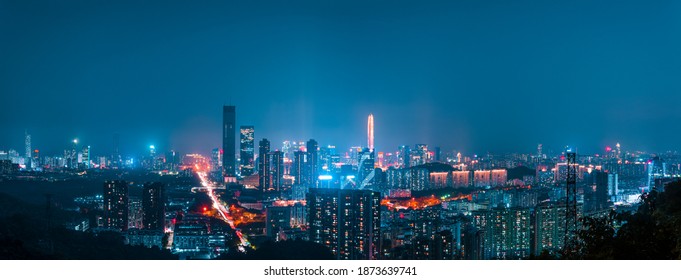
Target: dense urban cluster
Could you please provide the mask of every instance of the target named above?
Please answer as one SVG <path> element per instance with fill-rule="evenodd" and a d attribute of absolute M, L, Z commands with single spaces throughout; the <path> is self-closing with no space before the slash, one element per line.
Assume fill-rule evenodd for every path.
<path fill-rule="evenodd" d="M 265 255 L 261 257 L 287 258 L 287 252 L 270 248 L 286 242 L 302 242 L 296 248 L 312 247 L 316 253 L 307 257 L 326 256 L 337 259 L 525 259 L 539 256 L 557 258 L 571 256 L 565 249 L 575 241 L 584 220 L 606 219 L 615 213 L 633 213 L 638 209 L 642 196 L 654 191 L 663 192 L 666 184 L 681 179 L 681 156 L 676 152 L 652 153 L 629 150 L 617 143 L 598 154 L 579 154 L 573 149 L 546 150 L 540 143 L 532 154 L 496 154 L 472 155 L 422 144 L 377 149 L 374 145 L 374 115 L 369 115 L 367 125 L 367 145 L 341 150 L 332 145 L 321 145 L 313 139 L 305 141 L 284 141 L 279 148 L 265 137 L 256 138 L 256 127 L 249 125 L 237 127 L 235 106 L 223 106 L 223 145 L 208 155 L 191 154 L 181 155 L 174 151 L 159 153 L 153 145 L 143 156 L 124 156 L 119 150 L 119 137 L 115 134 L 113 154 L 95 156 L 91 147 L 74 140 L 62 155 L 45 156 L 31 146 L 31 136 L 26 132 L 24 155 L 14 150 L 0 151 L 0 172 L 4 188 L 28 184 L 50 184 L 85 181 L 98 186 L 85 195 L 73 195 L 68 203 L 54 203 L 50 196 L 61 191 L 53 187 L 46 191 L 48 232 L 51 207 L 78 213 L 60 224 L 70 230 L 97 235 L 115 233 L 120 235 L 124 244 L 166 251 L 181 259 L 242 258 L 261 252 L 278 251 L 278 255 Z M 571 229 L 568 184 L 574 175 L 577 227 Z M 289 252 L 291 256 L 304 259 L 300 252 Z M 573 163 L 565 157 L 576 153 Z M 331 254 L 319 252 L 320 245 Z"/>

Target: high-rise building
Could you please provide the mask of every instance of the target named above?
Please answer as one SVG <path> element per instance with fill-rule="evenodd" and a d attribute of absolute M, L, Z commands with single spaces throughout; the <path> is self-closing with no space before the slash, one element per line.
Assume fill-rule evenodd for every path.
<path fill-rule="evenodd" d="M 73 142 L 72 150 L 69 153 L 69 168 L 74 169 L 78 168 L 77 167 L 77 151 L 78 139 L 74 139 Z"/>
<path fill-rule="evenodd" d="M 270 156 L 269 163 L 270 163 L 269 170 L 269 174 L 270 176 L 269 181 L 269 185 L 263 190 L 270 191 L 280 191 L 283 184 L 284 168 L 284 163 L 283 152 L 279 151 L 274 151 L 269 153 L 269 158 Z"/>
<path fill-rule="evenodd" d="M 27 133 L 27 130 L 25 133 L 25 161 L 26 169 L 31 169 L 31 163 L 32 155 L 31 150 L 32 152 L 31 145 L 31 135 Z"/>
<path fill-rule="evenodd" d="M 430 160 L 428 154 L 428 148 L 427 144 L 415 144 L 415 149 L 412 154 L 412 161 L 411 166 L 421 165 L 429 162 Z"/>
<path fill-rule="evenodd" d="M 309 188 L 310 186 L 310 178 L 308 174 L 310 173 L 310 163 L 308 160 L 308 153 L 304 151 L 294 151 L 293 174 L 295 178 L 295 184 L 303 186 Z"/>
<path fill-rule="evenodd" d="M 122 231 L 127 230 L 128 224 L 128 187 L 127 182 L 115 180 L 117 181 L 106 181 L 103 186 L 104 227 L 111 229 L 121 230 Z"/>
<path fill-rule="evenodd" d="M 259 143 L 258 165 L 259 183 L 259 187 L 261 190 L 266 191 L 270 184 L 270 159 L 269 155 L 270 151 L 270 141 L 266 139 L 262 139 Z"/>
<path fill-rule="evenodd" d="M 367 127 L 368 133 L 368 149 L 371 151 L 375 150 L 374 149 L 374 121 L 373 114 L 370 114 L 368 117 L 368 123 Z"/>
<path fill-rule="evenodd" d="M 240 171 L 242 177 L 251 176 L 254 172 L 254 126 L 240 126 Z"/>
<path fill-rule="evenodd" d="M 400 168 L 409 168 L 411 165 L 411 151 L 409 146 L 407 145 L 403 145 L 398 148 L 398 164 Z"/>
<path fill-rule="evenodd" d="M 552 254 L 560 252 L 563 248 L 565 239 L 565 225 L 566 209 L 564 203 L 546 201 L 538 205 L 537 206 L 535 211 L 534 228 L 534 239 L 533 250 L 535 255 L 539 255 L 544 251 Z"/>
<path fill-rule="evenodd" d="M 144 228 L 144 219 L 143 221 L 144 214 L 142 200 L 140 197 L 130 196 L 128 200 L 128 230 L 133 229 L 140 229 Z"/>
<path fill-rule="evenodd" d="M 484 236 L 483 245 L 484 251 L 483 255 L 485 259 L 521 259 L 529 256 L 531 247 L 531 223 L 530 210 L 527 208 L 495 208 L 490 210 L 474 211 L 472 216 L 476 227 L 484 232 Z"/>
<path fill-rule="evenodd" d="M 307 150 L 309 166 L 309 170 L 308 177 L 309 187 L 316 187 L 317 185 L 319 170 L 318 159 L 319 161 L 318 152 L 318 143 L 314 139 L 310 139 L 307 143 Z"/>
<path fill-rule="evenodd" d="M 223 166 L 223 176 L 228 177 L 235 177 L 236 175 L 235 135 L 236 133 L 235 118 L 235 106 L 223 106 Z"/>
<path fill-rule="evenodd" d="M 374 151 L 370 148 L 365 148 L 359 152 L 358 167 L 358 174 L 357 176 L 359 184 L 358 183 L 359 189 L 373 189 L 374 184 L 374 178 L 375 174 L 374 169 L 375 160 Z"/>
<path fill-rule="evenodd" d="M 219 148 L 214 148 L 211 152 L 211 168 L 213 172 L 218 171 L 218 173 L 222 173 L 222 150 Z"/>
<path fill-rule="evenodd" d="M 291 208 L 287 206 L 268 206 L 266 209 L 266 236 L 271 239 L 278 239 L 276 238 L 280 230 L 287 230 L 291 228 Z"/>
<path fill-rule="evenodd" d="M 160 182 L 144 183 L 142 202 L 143 214 L 143 220 L 144 228 L 150 230 L 158 230 L 163 231 L 165 227 L 165 197 L 164 184 Z"/>
<path fill-rule="evenodd" d="M 592 172 L 585 174 L 585 180 L 586 186 L 583 191 L 584 195 L 584 212 L 596 211 L 605 209 L 609 206 L 608 183 L 608 173 L 598 170 L 593 170 Z"/>
<path fill-rule="evenodd" d="M 90 160 L 91 154 L 91 149 L 89 145 L 85 146 L 83 146 L 82 153 L 82 159 L 83 167 L 86 169 L 90 169 L 91 167 L 91 158 Z"/>
<path fill-rule="evenodd" d="M 332 189 L 320 189 L 314 188 L 309 191 L 306 202 L 309 210 L 308 226 L 311 241 L 327 246 L 338 259 L 378 259 L 380 243 L 380 193 L 368 190 Z"/>

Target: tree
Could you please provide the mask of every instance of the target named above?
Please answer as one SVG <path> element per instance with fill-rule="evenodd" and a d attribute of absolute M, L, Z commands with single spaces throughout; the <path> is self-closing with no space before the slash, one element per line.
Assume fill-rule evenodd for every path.
<path fill-rule="evenodd" d="M 586 217 L 581 219 L 582 227 L 578 231 L 575 239 L 569 243 L 563 258 L 570 259 L 639 259 L 644 260 L 681 259 L 681 180 L 667 184 L 662 192 L 654 190 L 641 196 L 641 203 L 635 213 L 618 213 L 612 212 L 606 218 L 596 218 Z"/>

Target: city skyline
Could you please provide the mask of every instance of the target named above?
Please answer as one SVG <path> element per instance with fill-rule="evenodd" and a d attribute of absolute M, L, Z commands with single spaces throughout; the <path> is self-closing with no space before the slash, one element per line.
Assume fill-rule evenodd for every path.
<path fill-rule="evenodd" d="M 533 145 L 517 150 L 500 150 L 492 148 L 477 151 L 467 150 L 453 146 L 447 147 L 446 145 L 442 147 L 431 144 L 425 144 L 430 146 L 440 148 L 445 152 L 458 152 L 473 156 L 473 155 L 484 156 L 488 154 L 531 154 L 536 153 L 538 144 L 542 146 L 544 151 L 550 156 L 555 156 L 565 152 L 568 147 L 574 148 L 579 153 L 583 155 L 601 155 L 615 148 L 621 142 L 607 142 L 597 145 L 592 143 L 584 146 L 578 146 L 568 143 L 559 144 L 543 143 L 538 142 Z M 154 146 L 154 150 L 160 148 L 164 151 L 173 151 L 188 154 L 195 154 L 210 155 L 212 149 L 219 147 L 225 148 L 221 144 L 224 139 L 218 139 L 216 145 L 203 147 L 199 149 L 181 150 L 171 147 L 162 147 L 152 141 L 147 144 L 133 147 L 120 143 L 120 133 L 115 133 L 110 137 L 114 140 L 107 144 L 95 143 L 96 155 L 110 155 L 119 154 L 123 156 L 136 156 L 147 153 L 150 146 Z M 25 128 L 23 137 L 14 137 L 20 140 L 13 142 L 22 142 L 23 146 L 0 145 L 0 151 L 6 151 L 14 150 L 23 155 L 25 149 L 32 147 L 44 155 L 59 155 L 65 150 L 70 150 L 74 146 L 84 142 L 81 137 L 73 137 L 68 139 L 60 150 L 52 140 L 45 139 L 37 143 L 51 142 L 55 150 L 47 150 L 31 141 L 32 134 L 42 134 L 40 133 L 30 133 Z M 629 152 L 643 152 L 653 154 L 657 154 L 669 152 L 677 152 L 681 149 L 672 148 L 660 150 L 649 150 L 645 144 L 641 146 L 628 146 L 624 149 Z M 368 133 L 368 125 L 364 124 L 364 142 L 358 141 L 347 146 L 340 146 L 339 151 L 349 152 L 353 147 L 368 147 L 368 134 L 373 135 L 373 131 Z M 294 136 L 283 138 L 279 141 L 272 141 L 272 151 L 281 150 L 285 141 L 301 141 L 305 139 L 315 139 L 315 137 L 302 137 Z M 396 152 L 404 145 L 413 146 L 424 142 L 407 143 L 403 142 L 399 146 L 382 147 L 376 151 L 387 152 Z M 234 127 L 239 126 L 241 130 L 245 127 L 255 129 L 253 125 L 241 125 L 237 123 Z M 338 142 L 322 142 L 322 144 L 339 147 Z M 242 135 L 235 133 L 235 143 L 240 143 Z M 241 147 L 235 144 L 235 156 L 240 153 Z M 255 141 L 272 138 L 265 136 L 259 137 Z M 83 147 L 90 147 L 92 142 L 86 142 Z M 371 124 L 373 129 L 373 114 L 370 115 Z M 259 130 L 258 135 L 263 135 Z M 128 138 L 135 138 L 133 135 Z"/>
<path fill-rule="evenodd" d="M 646 6 L 631 0 L 612 7 L 589 2 L 550 4 L 536 1 L 530 5 L 494 1 L 490 8 L 475 1 L 435 2 L 415 9 L 409 3 L 397 2 L 388 7 L 378 3 L 364 3 L 360 10 L 352 3 L 271 4 L 256 7 L 249 3 L 188 5 L 171 2 L 161 8 L 142 2 L 133 13 L 125 3 L 83 4 L 90 16 L 82 18 L 66 3 L 52 3 L 47 10 L 24 0 L 5 5 L 6 16 L 0 17 L 0 34 L 10 43 L 0 46 L 1 104 L 11 104 L 1 111 L 0 149 L 20 147 L 25 129 L 33 136 L 33 146 L 58 153 L 75 137 L 93 145 L 93 151 L 111 151 L 113 133 L 119 133 L 121 151 L 132 151 L 153 144 L 163 149 L 206 153 L 220 144 L 219 106 L 228 103 L 241 108 L 237 125 L 252 125 L 273 143 L 294 139 L 311 139 L 345 148 L 364 143 L 366 115 L 372 112 L 376 118 L 376 149 L 384 150 L 406 144 L 421 143 L 474 153 L 528 151 L 541 142 L 547 147 L 575 146 L 590 154 L 616 142 L 647 151 L 678 150 L 681 135 L 672 131 L 661 138 L 657 132 L 677 125 L 681 114 L 667 105 L 681 103 L 677 49 L 681 47 L 677 34 L 681 25 L 673 13 L 678 5 L 668 1 Z M 186 14 L 186 21 L 174 21 L 179 10 Z"/>

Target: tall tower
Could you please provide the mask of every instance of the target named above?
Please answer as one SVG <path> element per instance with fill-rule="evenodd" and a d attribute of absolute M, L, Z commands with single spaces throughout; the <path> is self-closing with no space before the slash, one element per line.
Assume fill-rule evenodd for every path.
<path fill-rule="evenodd" d="M 566 153 L 567 162 L 566 197 L 566 211 L 565 244 L 567 246 L 571 237 L 577 229 L 577 196 L 576 187 L 577 171 L 576 154 L 570 147 Z"/>
<path fill-rule="evenodd" d="M 244 177 L 252 175 L 254 170 L 254 126 L 241 126 L 240 129 L 240 170 L 241 176 L 245 176 Z"/>
<path fill-rule="evenodd" d="M 269 160 L 270 164 L 270 168 L 269 175 L 270 175 L 269 184 L 267 188 L 263 188 L 263 190 L 270 191 L 280 191 L 283 183 L 283 152 L 277 150 L 269 153 L 270 158 Z"/>
<path fill-rule="evenodd" d="M 124 231 L 128 229 L 128 184 L 124 181 L 105 181 L 103 185 L 103 191 L 104 223 L 104 227 Z"/>
<path fill-rule="evenodd" d="M 269 170 L 270 162 L 269 154 L 270 150 L 270 142 L 266 139 L 262 139 L 259 143 L 258 167 L 259 181 L 259 186 L 261 190 L 266 191 L 269 186 L 270 182 L 270 168 Z"/>
<path fill-rule="evenodd" d="M 371 189 L 374 187 L 374 183 L 375 169 L 374 170 L 375 162 L 375 152 L 371 149 L 364 149 L 359 152 L 359 156 L 358 163 L 359 161 L 358 170 L 358 175 L 359 189 Z"/>
<path fill-rule="evenodd" d="M 25 154 L 26 158 L 30 158 L 31 156 L 31 135 L 28 134 L 26 130 L 25 132 Z"/>
<path fill-rule="evenodd" d="M 374 121 L 373 114 L 370 114 L 368 117 L 368 123 L 367 127 L 368 131 L 368 147 L 372 152 L 374 149 Z"/>
<path fill-rule="evenodd" d="M 230 177 L 235 177 L 236 173 L 235 137 L 236 133 L 235 120 L 235 106 L 223 106 L 223 153 L 223 176 Z"/>
<path fill-rule="evenodd" d="M 310 187 L 315 187 L 318 179 L 319 170 L 318 172 L 319 165 L 318 167 L 318 144 L 316 140 L 310 139 L 306 144 L 309 168 L 309 171 L 307 175 L 308 177 L 307 181 Z"/>
<path fill-rule="evenodd" d="M 143 189 L 142 204 L 144 229 L 153 230 L 163 231 L 165 226 L 165 201 L 164 184 L 160 182 L 155 182 L 151 183 L 145 183 Z"/>
<path fill-rule="evenodd" d="M 25 154 L 26 162 L 25 160 L 26 167 L 27 169 L 31 169 L 31 160 L 32 156 L 31 149 L 31 135 L 26 132 L 28 131 L 25 131 Z"/>

